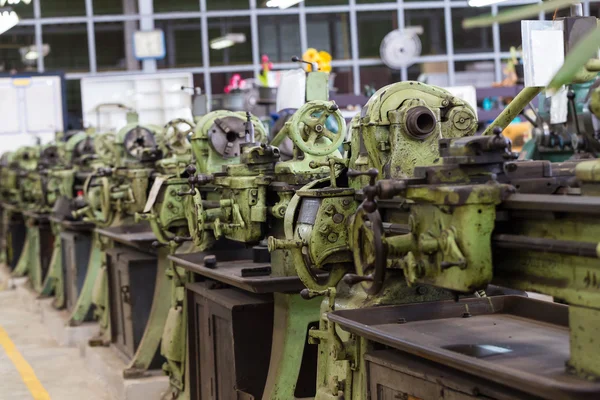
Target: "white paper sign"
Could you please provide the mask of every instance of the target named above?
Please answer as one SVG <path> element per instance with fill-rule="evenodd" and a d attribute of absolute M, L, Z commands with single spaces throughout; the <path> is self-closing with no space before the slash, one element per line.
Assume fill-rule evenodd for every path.
<path fill-rule="evenodd" d="M 295 69 L 284 72 L 282 76 L 277 95 L 276 106 L 277 111 L 290 108 L 294 109 L 298 109 L 303 106 L 305 102 L 306 82 L 306 74 L 303 69 Z"/>
<path fill-rule="evenodd" d="M 562 31 L 532 31 L 531 35 L 534 64 L 533 67 L 533 86 L 547 86 L 564 63 L 564 37 Z"/>
<path fill-rule="evenodd" d="M 546 87 L 565 61 L 564 26 L 563 21 L 558 20 L 556 21 L 522 21 L 523 56 L 525 85 L 527 87 Z"/>
<path fill-rule="evenodd" d="M 161 59 L 165 57 L 166 51 L 164 34 L 162 30 L 156 29 L 158 30 L 146 31 L 136 31 L 134 34 L 134 49 L 135 57 L 140 60 L 149 59 Z"/>

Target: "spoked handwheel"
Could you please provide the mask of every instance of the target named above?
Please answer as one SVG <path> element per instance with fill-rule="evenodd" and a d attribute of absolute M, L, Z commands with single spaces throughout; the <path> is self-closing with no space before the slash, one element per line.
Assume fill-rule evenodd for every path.
<path fill-rule="evenodd" d="M 114 160 L 116 156 L 115 135 L 111 133 L 107 133 L 94 136 L 94 145 L 95 151 L 99 159 L 109 163 Z"/>
<path fill-rule="evenodd" d="M 203 207 L 201 194 L 199 190 L 195 189 L 196 193 L 192 196 L 189 196 L 187 201 L 189 201 L 185 208 L 185 212 L 188 223 L 188 227 L 191 237 L 197 246 L 201 246 L 204 241 L 205 227 L 205 215 Z"/>
<path fill-rule="evenodd" d="M 290 122 L 290 137 L 296 146 L 305 153 L 316 156 L 324 156 L 332 153 L 339 148 L 345 139 L 346 129 L 346 123 L 336 103 L 332 101 L 311 101 L 303 106 L 295 113 Z M 337 125 L 337 132 L 334 132 L 328 128 L 326 122 L 332 115 Z"/>
<path fill-rule="evenodd" d="M 84 186 L 84 197 L 93 216 L 94 222 L 98 225 L 103 227 L 111 224 L 115 216 L 115 211 L 111 205 L 110 186 L 110 180 L 106 177 L 98 177 L 92 174 L 86 180 Z M 99 186 L 97 189 L 98 196 L 94 199 L 94 195 L 91 186 L 91 182 L 95 179 L 99 179 Z"/>
<path fill-rule="evenodd" d="M 385 277 L 386 267 L 386 251 L 384 240 L 383 224 L 379 211 L 368 212 L 361 206 L 352 218 L 350 235 L 355 269 L 356 274 L 348 274 L 344 279 L 345 282 L 352 285 L 360 282 L 366 292 L 373 295 L 378 293 L 382 288 Z"/>
<path fill-rule="evenodd" d="M 172 153 L 178 155 L 185 155 L 188 153 L 191 146 L 189 140 L 189 135 L 193 133 L 195 129 L 195 124 L 183 118 L 177 118 L 167 123 L 164 128 L 163 143 L 167 150 Z"/>

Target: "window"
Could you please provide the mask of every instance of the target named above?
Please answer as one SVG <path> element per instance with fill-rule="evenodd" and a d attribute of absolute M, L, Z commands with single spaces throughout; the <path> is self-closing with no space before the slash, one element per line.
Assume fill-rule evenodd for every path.
<path fill-rule="evenodd" d="M 153 0 L 154 13 L 173 12 L 186 12 L 184 11 L 196 12 L 200 11 L 200 4 L 199 0 Z M 99 1 L 104 1 L 102 0 L 96 0 Z"/>
<path fill-rule="evenodd" d="M 176 19 L 172 20 L 156 20 L 155 27 L 163 30 L 165 36 L 166 56 L 163 60 L 158 60 L 157 63 L 159 69 L 172 68 L 198 67 L 203 66 L 201 32 L 201 23 L 200 19 Z"/>
<path fill-rule="evenodd" d="M 289 62 L 293 56 L 300 56 L 303 54 L 301 47 L 299 21 L 298 15 L 285 15 L 281 16 L 258 16 L 259 38 L 259 47 L 261 55 L 267 55 L 271 62 Z"/>
<path fill-rule="evenodd" d="M 405 27 L 422 27 L 423 33 L 419 35 L 422 45 L 422 55 L 438 55 L 447 53 L 447 47 L 445 27 L 446 25 L 444 9 L 414 9 L 409 10 L 405 10 Z"/>
<path fill-rule="evenodd" d="M 44 17 L 60 17 L 81 16 L 85 16 L 86 14 L 85 0 L 58 0 L 44 1 L 40 0 L 41 16 Z"/>
<path fill-rule="evenodd" d="M 380 46 L 382 41 L 387 34 L 393 30 L 398 28 L 396 12 L 380 11 L 376 12 L 360 12 L 357 16 L 359 47 L 359 53 L 361 58 L 379 58 L 380 54 Z"/>
<path fill-rule="evenodd" d="M 93 15 L 111 15 L 126 14 L 124 15 L 136 14 L 138 13 L 137 8 L 137 1 L 132 2 L 128 0 L 93 0 Z"/>
<path fill-rule="evenodd" d="M 244 9 L 249 9 L 249 0 L 205 0 L 206 2 L 207 10 L 211 11 L 212 10 L 228 10 L 237 9 L 235 10 Z M 257 0 L 258 2 L 262 0 Z"/>
<path fill-rule="evenodd" d="M 4 73 L 17 72 L 22 72 L 37 71 L 37 50 L 35 42 L 35 31 L 33 26 L 17 26 L 0 35 L 0 68 Z"/>
<path fill-rule="evenodd" d="M 223 17 L 219 18 L 212 18 L 208 19 L 208 25 L 210 52 L 210 65 L 224 65 L 247 64 L 252 63 L 252 41 L 249 17 Z M 237 40 L 228 47 L 221 48 L 215 43 L 221 40 L 221 44 L 225 41 L 229 40 L 227 35 L 236 35 Z"/>
<path fill-rule="evenodd" d="M 493 52 L 493 39 L 492 28 L 463 29 L 462 25 L 462 21 L 466 18 L 472 17 L 483 14 L 491 14 L 491 8 L 487 7 L 479 8 L 452 8 L 452 21 L 454 52 L 458 54 L 469 53 Z"/>
<path fill-rule="evenodd" d="M 135 70 L 139 69 L 139 63 L 135 58 L 133 51 L 133 44 L 131 39 L 135 31 L 138 30 L 138 21 L 127 21 L 125 22 L 109 22 L 95 23 L 96 58 L 98 71 L 106 71 Z"/>
<path fill-rule="evenodd" d="M 307 41 L 308 47 L 316 49 L 320 51 L 326 51 L 332 55 L 333 60 L 347 59 L 351 58 L 350 32 L 349 13 L 321 13 L 317 14 L 306 14 L 307 24 Z"/>
<path fill-rule="evenodd" d="M 83 23 L 78 24 L 67 24 L 45 25 L 42 28 L 43 42 L 49 45 L 49 53 L 45 58 L 45 67 L 47 71 L 85 72 L 89 71 L 90 65 L 89 61 L 88 42 L 87 25 Z"/>

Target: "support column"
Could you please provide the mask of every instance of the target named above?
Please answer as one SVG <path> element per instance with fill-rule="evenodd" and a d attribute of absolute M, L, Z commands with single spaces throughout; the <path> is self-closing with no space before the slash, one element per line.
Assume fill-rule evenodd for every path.
<path fill-rule="evenodd" d="M 125 56 L 126 66 L 127 70 L 139 70 L 139 64 L 135 57 L 133 47 L 133 37 L 136 30 L 137 30 L 136 21 L 132 20 L 133 21 L 124 21 L 124 34 L 125 52 Z M 137 0 L 123 0 L 123 11 L 124 15 L 133 15 L 137 14 Z"/>
<path fill-rule="evenodd" d="M 149 31 L 154 30 L 153 5 L 153 0 L 138 0 L 138 6 L 140 14 L 140 30 L 145 31 Z M 142 68 L 144 72 L 149 73 L 155 73 L 157 70 L 157 65 L 156 60 L 143 60 Z M 126 42 L 130 42 L 134 39 L 131 36 Z"/>

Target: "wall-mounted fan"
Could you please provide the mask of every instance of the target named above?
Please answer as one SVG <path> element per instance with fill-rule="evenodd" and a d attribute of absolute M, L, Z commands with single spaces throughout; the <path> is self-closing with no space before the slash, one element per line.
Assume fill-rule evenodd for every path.
<path fill-rule="evenodd" d="M 419 36 L 423 31 L 423 27 L 410 27 L 402 30 L 395 30 L 387 34 L 383 40 L 380 47 L 380 56 L 385 65 L 392 69 L 399 69 L 411 66 L 417 57 L 421 55 L 422 47 Z"/>

